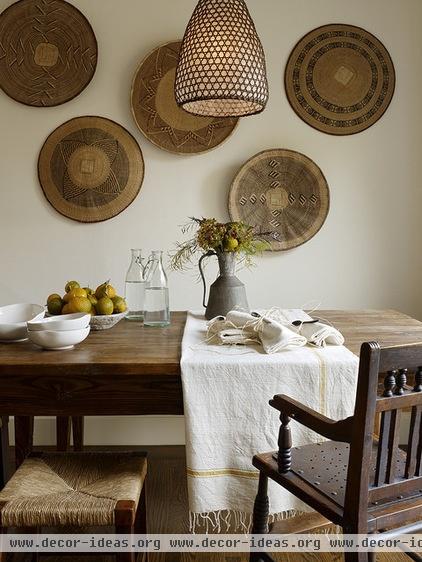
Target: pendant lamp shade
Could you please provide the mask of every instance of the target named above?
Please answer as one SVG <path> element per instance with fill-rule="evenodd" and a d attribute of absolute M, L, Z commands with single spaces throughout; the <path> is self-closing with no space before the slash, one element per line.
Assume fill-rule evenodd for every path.
<path fill-rule="evenodd" d="M 177 103 L 188 112 L 200 115 L 219 117 L 235 117 L 259 113 L 264 109 L 268 98 L 268 87 L 264 51 L 253 22 L 244 0 L 200 0 L 188 24 L 182 43 L 176 75 L 175 86 L 175 95 Z"/>

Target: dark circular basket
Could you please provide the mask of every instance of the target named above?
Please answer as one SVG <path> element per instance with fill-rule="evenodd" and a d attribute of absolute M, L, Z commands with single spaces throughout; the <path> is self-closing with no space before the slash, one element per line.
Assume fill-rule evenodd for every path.
<path fill-rule="evenodd" d="M 135 199 L 141 187 L 144 175 L 144 164 L 141 149 L 131 134 L 120 125 L 106 118 L 94 116 L 85 116 L 72 119 L 63 124 L 50 134 L 39 153 L 38 168 L 40 184 L 47 199 L 58 212 L 74 220 L 82 222 L 97 222 L 106 220 L 119 214 Z"/>
<path fill-rule="evenodd" d="M 63 0 L 20 0 L 7 8 L 0 16 L 0 86 L 6 94 L 15 100 L 26 105 L 42 107 L 47 106 L 56 106 L 75 98 L 88 84 L 94 75 L 97 63 L 97 42 L 91 26 L 83 14 L 71 4 Z"/>
<path fill-rule="evenodd" d="M 314 29 L 299 41 L 290 55 L 285 72 L 285 89 L 291 106 L 301 119 L 319 131 L 335 135 L 348 135 L 361 132 L 374 124 L 386 111 L 391 101 L 395 86 L 395 71 L 390 55 L 384 46 L 374 35 L 359 27 L 342 24 L 331 24 Z"/>

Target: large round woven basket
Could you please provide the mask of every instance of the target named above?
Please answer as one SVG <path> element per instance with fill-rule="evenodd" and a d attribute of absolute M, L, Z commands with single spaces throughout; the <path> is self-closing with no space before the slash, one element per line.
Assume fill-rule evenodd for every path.
<path fill-rule="evenodd" d="M 19 102 L 32 106 L 55 106 L 68 101 L 78 95 L 89 83 L 95 72 L 97 61 L 97 43 L 93 30 L 84 15 L 71 4 L 63 0 L 20 0 L 7 8 L 0 16 L 0 87 L 12 98 Z"/>
<path fill-rule="evenodd" d="M 176 68 L 178 64 L 181 41 L 174 41 L 165 44 L 153 50 L 140 64 L 135 74 L 132 87 L 131 96 L 132 111 L 136 124 L 144 135 L 157 146 L 171 152 L 181 154 L 195 154 L 207 151 L 216 147 L 229 137 L 234 130 L 238 122 L 238 118 L 225 118 L 203 117 L 189 113 L 178 106 L 175 99 L 174 88 Z"/>
<path fill-rule="evenodd" d="M 144 164 L 141 149 L 130 133 L 120 125 L 106 118 L 93 116 L 74 118 L 57 128 L 46 140 L 39 155 L 38 168 L 40 183 L 46 198 L 58 212 L 74 220 L 82 222 L 97 222 L 106 220 L 119 214 L 135 199 L 141 187 L 144 174 Z"/>
<path fill-rule="evenodd" d="M 359 27 L 342 24 L 330 24 L 315 29 L 303 37 L 294 48 L 289 58 L 285 72 L 285 89 L 291 106 L 301 119 L 313 127 L 323 132 L 336 135 L 348 135 L 360 132 L 373 125 L 384 114 L 390 103 L 395 89 L 395 73 L 393 63 L 387 49 L 374 35 Z"/>
<path fill-rule="evenodd" d="M 285 149 L 273 149 L 261 152 L 246 162 L 238 172 L 231 186 L 229 197 L 229 212 L 232 220 L 245 222 L 255 227 L 260 236 L 269 242 L 270 250 L 288 250 L 304 243 L 314 236 L 321 228 L 329 212 L 329 189 L 325 178 L 319 167 L 309 158 L 301 153 Z"/>

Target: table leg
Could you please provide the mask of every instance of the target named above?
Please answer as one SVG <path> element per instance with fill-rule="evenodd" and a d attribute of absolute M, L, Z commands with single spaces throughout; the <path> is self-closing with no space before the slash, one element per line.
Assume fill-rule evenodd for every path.
<path fill-rule="evenodd" d="M 10 460 L 9 456 L 10 454 L 8 429 L 9 420 L 9 416 L 2 416 L 0 419 L 0 481 L 0 489 L 3 488 L 6 483 L 10 477 Z"/>
<path fill-rule="evenodd" d="M 33 446 L 33 440 L 34 416 L 15 416 L 15 457 L 16 467 L 20 466 L 24 460 L 32 450 Z"/>
<path fill-rule="evenodd" d="M 73 443 L 74 449 L 76 451 L 82 451 L 84 444 L 84 416 L 72 416 Z"/>
<path fill-rule="evenodd" d="M 56 442 L 57 450 L 64 452 L 69 449 L 70 441 L 70 427 L 71 429 L 70 420 L 70 416 L 56 416 Z"/>

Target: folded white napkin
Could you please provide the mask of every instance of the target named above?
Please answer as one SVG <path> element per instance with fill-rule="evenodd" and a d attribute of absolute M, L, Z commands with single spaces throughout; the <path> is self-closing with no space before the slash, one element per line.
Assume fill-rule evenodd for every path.
<path fill-rule="evenodd" d="M 208 336 L 217 336 L 220 342 L 224 344 L 234 344 L 261 343 L 266 353 L 270 354 L 278 352 L 288 347 L 298 347 L 306 345 L 307 341 L 305 337 L 292 330 L 288 327 L 270 318 L 238 311 L 230 311 L 225 318 L 221 316 L 213 319 L 208 323 Z"/>
<path fill-rule="evenodd" d="M 276 353 L 288 347 L 301 347 L 307 345 L 307 338 L 297 333 L 286 326 L 272 319 L 263 316 L 260 320 L 258 331 L 262 345 L 266 353 L 271 354 Z"/>
<path fill-rule="evenodd" d="M 332 326 L 327 325 L 320 322 L 314 323 L 305 323 L 298 326 L 298 334 L 300 334 L 306 338 L 309 344 L 319 347 L 323 347 L 327 344 L 336 345 L 343 345 L 345 340 L 342 334 L 337 329 Z"/>
<path fill-rule="evenodd" d="M 245 345 L 249 343 L 259 343 L 259 337 L 254 329 L 257 319 L 248 314 L 237 312 L 230 313 L 229 311 L 227 317 L 221 316 L 216 317 L 208 322 L 208 337 L 211 338 L 216 337 L 221 344 L 238 345 Z"/>
<path fill-rule="evenodd" d="M 222 344 L 239 345 L 243 345 L 255 343 L 260 343 L 258 335 L 249 334 L 240 328 L 227 328 L 218 333 L 218 338 Z"/>

